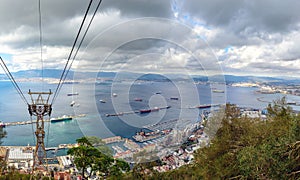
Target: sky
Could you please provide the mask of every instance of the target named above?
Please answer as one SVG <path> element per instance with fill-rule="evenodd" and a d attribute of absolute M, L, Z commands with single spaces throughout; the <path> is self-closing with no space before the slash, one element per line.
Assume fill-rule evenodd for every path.
<path fill-rule="evenodd" d="M 103 0 L 72 67 L 73 71 L 127 71 L 147 73 L 221 74 L 269 76 L 289 76 L 300 77 L 300 15 L 299 11 L 300 1 L 294 0 L 167 0 Z M 42 60 L 41 54 L 38 6 L 38 0 L 0 0 L 0 54 L 7 64 L 11 71 L 46 68 L 63 69 L 80 25 L 89 2 L 88 0 L 41 0 L 42 44 Z M 98 0 L 94 0 L 88 18 L 92 16 Z"/>

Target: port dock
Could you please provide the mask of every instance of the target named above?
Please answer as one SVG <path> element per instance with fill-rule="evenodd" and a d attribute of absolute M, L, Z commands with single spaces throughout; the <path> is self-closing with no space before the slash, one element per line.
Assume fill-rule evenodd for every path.
<path fill-rule="evenodd" d="M 166 106 L 162 107 L 156 107 L 152 109 L 142 109 L 133 111 L 123 112 L 116 113 L 112 114 L 105 114 L 106 117 L 115 116 L 121 116 L 129 114 L 133 114 L 138 113 L 143 114 L 153 112 L 158 111 L 162 109 L 167 109 L 171 107 L 172 106 Z"/>

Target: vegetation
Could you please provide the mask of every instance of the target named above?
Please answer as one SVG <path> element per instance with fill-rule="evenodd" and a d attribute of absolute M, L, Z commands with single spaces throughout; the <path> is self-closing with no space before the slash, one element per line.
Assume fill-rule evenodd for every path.
<path fill-rule="evenodd" d="M 75 147 L 68 150 L 68 154 L 72 155 L 74 158 L 74 162 L 77 168 L 81 170 L 81 175 L 85 178 L 87 173 L 88 178 L 89 177 L 90 177 L 94 174 L 98 173 L 98 176 L 102 176 L 104 178 L 110 177 L 114 177 L 116 178 L 121 176 L 122 172 L 126 172 L 130 170 L 129 165 L 125 162 L 121 160 L 116 159 L 101 152 L 95 147 L 93 147 L 91 142 L 85 137 L 81 137 L 83 138 L 77 139 L 78 147 Z M 89 172 L 86 170 L 89 169 Z"/>
<path fill-rule="evenodd" d="M 18 171 L 14 166 L 10 166 L 12 167 L 7 167 L 5 168 L 6 172 L 4 175 L 4 173 L 0 175 L 0 180 L 52 180 L 53 178 L 39 174 L 34 175 L 28 174 L 23 174 Z"/>
<path fill-rule="evenodd" d="M 0 177 L 6 168 L 6 163 L 4 159 L 2 158 L 4 157 L 0 157 Z M 1 128 L 0 126 L 0 145 L 3 143 L 2 140 L 5 136 L 6 138 L 7 133 L 2 126 Z"/>
<path fill-rule="evenodd" d="M 0 145 L 3 143 L 2 140 L 5 136 L 6 138 L 7 133 L 3 127 L 0 127 Z"/>
<path fill-rule="evenodd" d="M 287 106 L 284 98 L 268 106 L 268 115 L 266 120 L 256 119 L 251 119 L 247 117 L 241 117 L 239 110 L 235 105 L 227 104 L 222 116 L 218 114 L 221 125 L 218 130 L 213 129 L 215 135 L 209 146 L 199 149 L 195 154 L 195 159 L 193 164 L 179 168 L 179 169 L 164 173 L 159 173 L 146 166 L 138 165 L 131 173 L 126 175 L 124 179 L 218 179 L 300 179 L 300 115 L 292 112 L 291 108 Z"/>

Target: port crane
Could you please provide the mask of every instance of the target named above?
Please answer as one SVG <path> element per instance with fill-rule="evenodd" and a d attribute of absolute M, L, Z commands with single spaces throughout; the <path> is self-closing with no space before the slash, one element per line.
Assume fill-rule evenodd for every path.
<path fill-rule="evenodd" d="M 46 153 L 44 140 L 46 135 L 45 128 L 44 130 L 45 124 L 44 118 L 46 115 L 50 119 L 51 114 L 52 110 L 52 106 L 56 99 L 65 81 L 73 63 L 86 35 L 95 16 L 101 4 L 102 0 L 99 0 L 97 5 L 92 16 L 89 21 L 84 33 L 81 37 L 79 44 L 78 45 L 78 40 L 81 34 L 84 25 L 88 16 L 89 12 L 94 0 L 90 0 L 84 16 L 77 34 L 62 73 L 58 84 L 55 89 L 54 93 L 50 90 L 48 91 L 34 92 L 30 90 L 28 92 L 31 102 L 27 100 L 23 92 L 9 70 L 1 56 L 0 57 L 0 64 L 5 73 L 20 96 L 28 108 L 28 110 L 30 117 L 35 116 L 36 118 L 36 129 L 34 133 L 36 138 L 36 143 L 34 152 L 33 157 L 33 163 L 32 172 L 39 168 L 43 168 L 48 170 L 47 154 Z M 43 62 L 42 39 L 42 27 L 41 20 L 42 22 L 41 9 L 41 0 L 38 1 L 39 22 L 39 26 L 40 38 L 39 37 L 41 51 L 42 77 L 43 80 Z M 77 44 L 77 51 L 73 52 Z M 50 102 L 50 96 L 53 94 L 52 100 Z"/>

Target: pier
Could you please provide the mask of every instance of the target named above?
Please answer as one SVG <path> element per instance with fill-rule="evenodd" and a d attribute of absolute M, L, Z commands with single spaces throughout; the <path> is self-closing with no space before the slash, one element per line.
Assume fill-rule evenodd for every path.
<path fill-rule="evenodd" d="M 29 121 L 25 121 L 9 122 L 3 123 L 5 127 L 8 126 L 12 126 L 23 125 L 27 125 L 36 123 L 36 120 L 27 120 Z M 83 114 L 79 114 L 81 115 L 74 116 L 70 116 L 70 117 L 75 118 L 84 117 L 85 115 Z M 44 122 L 50 122 L 51 120 L 49 119 L 45 119 Z"/>
<path fill-rule="evenodd" d="M 265 97 L 258 97 L 257 100 L 261 102 L 270 103 L 272 102 L 270 102 L 262 99 Z"/>
<path fill-rule="evenodd" d="M 143 126 L 143 128 L 148 129 L 152 131 L 167 129 L 169 129 L 174 128 L 174 127 L 178 121 L 178 119 L 174 119 L 172 120 L 166 121 L 157 123 L 155 124 L 147 125 Z"/>
<path fill-rule="evenodd" d="M 142 109 L 133 111 L 123 112 L 116 113 L 112 114 L 105 114 L 106 117 L 115 116 L 121 116 L 125 115 L 138 113 L 143 114 L 153 112 L 158 111 L 162 109 L 167 109 L 171 107 L 172 106 L 165 106 L 163 107 L 156 107 L 152 109 Z"/>
<path fill-rule="evenodd" d="M 204 109 L 214 107 L 219 107 L 223 105 L 224 104 L 204 104 L 200 105 L 197 105 L 192 107 L 188 107 L 188 109 Z"/>

